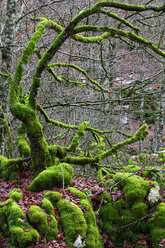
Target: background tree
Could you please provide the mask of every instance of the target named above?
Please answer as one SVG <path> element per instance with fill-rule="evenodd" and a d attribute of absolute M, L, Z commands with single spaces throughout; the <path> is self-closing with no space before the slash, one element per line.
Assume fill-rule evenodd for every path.
<path fill-rule="evenodd" d="M 5 7 L 6 7 L 6 11 L 5 22 L 2 26 L 1 33 L 1 38 L 0 42 L 1 46 L 1 70 L 4 74 L 5 73 L 11 72 L 12 64 L 12 53 L 14 45 L 15 37 L 15 33 L 16 13 L 16 5 L 15 0 L 8 0 Z M 8 90 L 9 88 L 7 80 L 5 80 L 1 78 L 0 87 L 0 139 L 0 153 L 4 155 L 5 155 L 5 139 L 4 139 L 6 131 L 6 116 L 5 116 L 9 110 L 8 101 Z M 12 149 L 9 154 L 11 154 L 8 156 L 12 156 Z M 1 0 L 1 7 L 3 2 Z"/>

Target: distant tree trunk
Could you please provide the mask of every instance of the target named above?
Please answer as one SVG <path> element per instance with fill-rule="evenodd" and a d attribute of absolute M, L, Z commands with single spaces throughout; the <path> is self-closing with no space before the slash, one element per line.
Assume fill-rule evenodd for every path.
<path fill-rule="evenodd" d="M 0 70 L 4 73 L 7 73 L 11 71 L 12 61 L 12 56 L 13 46 L 15 35 L 15 30 L 16 10 L 16 1 L 14 0 L 7 0 L 5 21 L 2 32 L 2 38 L 1 42 L 2 46 L 1 55 L 1 66 Z M 5 155 L 5 139 L 4 139 L 6 131 L 5 125 L 4 116 L 8 111 L 8 97 L 9 87 L 7 79 L 6 80 L 1 78 L 0 81 L 0 154 Z"/>
<path fill-rule="evenodd" d="M 165 95 L 164 90 L 163 92 L 164 87 L 161 87 L 160 93 L 158 97 L 158 107 L 156 116 L 154 132 L 153 145 L 153 151 L 155 152 L 160 150 L 162 146 L 163 130 L 164 120 L 165 110 L 164 112 L 165 104 Z"/>
<path fill-rule="evenodd" d="M 144 98 L 142 98 L 140 108 L 140 126 L 144 125 L 143 124 L 144 118 Z M 141 139 L 139 142 L 139 154 L 143 152 L 143 142 Z"/>

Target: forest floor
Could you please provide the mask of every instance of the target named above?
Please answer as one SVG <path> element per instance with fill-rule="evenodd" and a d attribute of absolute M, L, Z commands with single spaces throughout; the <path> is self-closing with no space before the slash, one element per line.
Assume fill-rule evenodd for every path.
<path fill-rule="evenodd" d="M 14 188 L 20 188 L 23 194 L 23 198 L 18 202 L 19 205 L 22 209 L 24 213 L 28 213 L 28 211 L 31 205 L 41 205 L 41 202 L 44 196 L 44 191 L 37 193 L 31 192 L 27 190 L 27 186 L 31 183 L 32 171 L 28 170 L 23 173 L 19 173 L 17 180 L 19 182 L 15 183 L 10 181 L 4 181 L 0 178 L 0 203 L 8 199 L 8 193 Z M 86 193 L 89 198 L 92 199 L 94 211 L 98 210 L 100 203 L 99 196 L 105 189 L 104 187 L 99 185 L 97 178 L 78 177 L 74 177 L 71 186 L 76 188 L 81 191 Z M 62 227 L 59 214 L 57 209 L 55 208 L 56 217 L 58 222 L 59 233 L 56 238 L 56 240 L 49 241 L 49 243 L 44 243 L 44 238 L 41 234 L 39 241 L 33 246 L 28 247 L 30 248 L 48 247 L 52 248 L 54 247 L 56 248 L 60 247 L 61 248 L 66 248 L 68 247 L 65 241 L 65 236 Z M 68 187 L 63 188 L 52 188 L 53 191 L 61 192 L 62 198 L 66 198 L 72 202 L 80 206 L 80 200 L 75 196 L 65 189 Z M 107 235 L 100 230 L 100 233 L 103 238 L 104 248 L 117 248 L 113 242 L 109 240 Z M 111 194 L 113 201 L 116 201 L 123 193 L 119 186 L 116 192 L 111 191 Z M 150 248 L 152 247 L 147 245 L 147 238 L 146 241 L 143 235 L 142 239 L 140 236 L 137 243 L 141 248 L 144 244 L 144 247 Z M 6 237 L 0 237 L 0 247 L 4 247 L 9 248 L 10 246 Z M 123 248 L 129 248 L 134 247 L 135 244 L 129 245 L 131 244 L 123 244 Z M 165 189 L 161 191 L 162 201 L 165 202 Z M 162 242 L 162 247 L 165 247 L 165 239 L 163 244 Z M 97 216 L 97 222 L 99 217 Z"/>

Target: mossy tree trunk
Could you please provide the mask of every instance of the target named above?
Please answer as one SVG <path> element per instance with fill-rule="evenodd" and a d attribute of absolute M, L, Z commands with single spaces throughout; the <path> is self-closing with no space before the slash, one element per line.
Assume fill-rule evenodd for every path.
<path fill-rule="evenodd" d="M 21 121 L 24 125 L 24 130 L 26 130 L 27 136 L 30 142 L 30 148 L 31 154 L 28 154 L 31 156 L 32 166 L 35 171 L 38 172 L 48 167 L 52 164 L 51 161 L 51 157 L 48 150 L 48 146 L 43 134 L 42 126 L 38 120 L 36 112 L 30 107 L 23 104 L 17 103 L 13 104 L 15 105 L 11 105 L 11 111 L 13 115 Z M 27 155 L 28 145 L 25 139 L 25 137 L 22 137 L 22 144 L 19 140 L 20 148 L 20 152 L 23 156 Z"/>

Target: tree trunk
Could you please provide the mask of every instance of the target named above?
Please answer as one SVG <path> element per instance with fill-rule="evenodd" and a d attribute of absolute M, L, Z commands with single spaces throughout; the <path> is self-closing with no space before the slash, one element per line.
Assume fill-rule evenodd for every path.
<path fill-rule="evenodd" d="M 154 132 L 153 147 L 153 152 L 159 151 L 162 147 L 163 130 L 164 122 L 164 117 L 165 113 L 164 109 L 165 105 L 165 96 L 164 92 L 163 87 L 161 87 L 159 96 L 158 97 L 158 105 L 156 117 L 155 124 Z"/>
<path fill-rule="evenodd" d="M 15 103 L 15 104 L 11 106 L 11 111 L 14 116 L 19 119 L 23 123 L 27 133 L 27 136 L 30 142 L 31 155 L 32 167 L 35 173 L 37 173 L 52 165 L 52 163 L 51 156 L 49 152 L 47 143 L 43 135 L 42 125 L 40 123 L 37 117 L 36 111 L 32 109 L 32 108 L 20 103 Z"/>
<path fill-rule="evenodd" d="M 1 66 L 0 70 L 4 73 L 7 73 L 11 71 L 12 61 L 12 56 L 13 44 L 15 36 L 15 29 L 16 11 L 15 13 L 16 7 L 15 0 L 7 0 L 5 23 L 3 27 L 2 34 L 2 41 L 1 39 L 2 47 L 1 62 Z M 4 79 L 4 76 L 0 81 L 0 107 L 1 105 L 0 112 L 0 154 L 5 155 L 5 136 L 6 132 L 5 121 L 5 115 L 8 111 L 8 99 L 9 87 L 7 79 Z"/>

